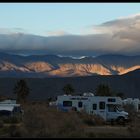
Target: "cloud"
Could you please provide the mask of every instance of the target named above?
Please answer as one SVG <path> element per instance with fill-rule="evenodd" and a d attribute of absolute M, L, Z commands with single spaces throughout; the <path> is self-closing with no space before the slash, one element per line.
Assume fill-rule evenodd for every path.
<path fill-rule="evenodd" d="M 62 30 L 57 30 L 59 31 L 48 31 L 47 34 L 49 36 L 61 36 L 67 35 L 71 34 L 67 32 Z"/>
<path fill-rule="evenodd" d="M 106 22 L 98 26 L 94 27 L 93 26 L 93 30 L 95 30 L 97 32 L 101 33 L 105 33 L 113 35 L 115 37 L 119 37 L 121 39 L 128 39 L 134 41 L 139 42 L 140 28 L 140 14 L 137 14 L 135 15 L 123 18 L 121 18 L 111 21 Z"/>
<path fill-rule="evenodd" d="M 128 17 L 124 17 L 103 23 L 101 25 L 93 26 L 91 29 L 92 34 L 77 35 L 73 35 L 61 30 L 59 31 L 48 32 L 48 36 L 46 37 L 28 34 L 16 33 L 18 34 L 0 34 L 0 50 L 4 51 L 20 53 L 26 53 L 31 54 L 36 53 L 57 54 L 61 55 L 80 56 L 86 56 L 90 55 L 91 56 L 105 54 L 109 53 L 118 54 L 132 55 L 136 55 L 140 53 L 140 14 L 136 14 Z M 1 28 L 0 31 L 1 33 Z"/>
<path fill-rule="evenodd" d="M 0 28 L 0 34 L 11 34 L 24 33 L 28 33 L 25 29 L 19 28 Z"/>

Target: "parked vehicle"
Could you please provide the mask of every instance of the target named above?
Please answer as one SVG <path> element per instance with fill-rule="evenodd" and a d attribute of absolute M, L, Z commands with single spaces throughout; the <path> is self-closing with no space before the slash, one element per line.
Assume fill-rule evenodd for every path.
<path fill-rule="evenodd" d="M 122 105 L 122 99 L 119 97 L 99 96 L 95 96 L 91 94 L 90 95 L 86 94 L 86 95 L 84 94 L 83 96 L 79 96 L 65 95 L 58 96 L 57 99 L 56 104 L 58 109 L 65 111 L 70 111 L 68 110 L 75 109 L 77 111 L 81 111 L 83 110 L 89 114 L 94 114 L 98 115 L 104 119 L 106 121 L 110 121 L 125 122 L 129 120 L 128 115 L 128 113 L 123 110 Z"/>
<path fill-rule="evenodd" d="M 139 112 L 140 110 L 140 100 L 137 98 L 132 99 L 134 98 L 127 98 L 123 100 L 123 104 L 126 105 L 131 105 L 135 108 L 132 109 L 137 112 Z"/>
<path fill-rule="evenodd" d="M 0 116 L 12 116 L 18 114 L 22 114 L 23 116 L 24 111 L 22 109 L 20 104 L 16 104 L 16 101 L 14 100 L 6 100 L 1 102 L 0 103 Z"/>

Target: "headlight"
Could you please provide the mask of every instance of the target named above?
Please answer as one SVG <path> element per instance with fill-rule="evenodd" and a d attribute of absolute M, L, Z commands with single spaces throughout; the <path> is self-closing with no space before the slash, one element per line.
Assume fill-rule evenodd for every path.
<path fill-rule="evenodd" d="M 128 113 L 126 116 L 125 114 L 125 118 L 128 118 L 129 117 Z"/>

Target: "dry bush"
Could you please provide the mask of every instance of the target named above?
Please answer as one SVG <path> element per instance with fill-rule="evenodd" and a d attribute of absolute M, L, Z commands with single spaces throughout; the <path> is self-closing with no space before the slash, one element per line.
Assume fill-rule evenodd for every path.
<path fill-rule="evenodd" d="M 1 129 L 4 125 L 4 124 L 3 120 L 0 120 L 0 127 Z"/>
<path fill-rule="evenodd" d="M 21 137 L 26 137 L 27 133 L 27 131 L 25 127 L 23 125 L 19 126 L 15 124 L 11 124 L 9 127 L 9 132 L 8 130 L 9 136 L 10 137 L 18 137 L 16 138 Z"/>
<path fill-rule="evenodd" d="M 58 136 L 65 137 L 84 137 L 84 132 L 83 134 L 84 130 L 84 124 L 75 111 L 72 111 L 68 112 L 64 112 L 66 113 L 58 112 L 62 114 L 62 115 L 61 116 L 61 124 L 59 125 L 58 132 Z"/>
<path fill-rule="evenodd" d="M 137 113 L 133 104 L 127 104 L 123 106 L 124 110 L 129 113 L 129 117 L 130 121 L 133 121 L 134 120 Z"/>
<path fill-rule="evenodd" d="M 37 104 L 31 105 L 30 103 L 30 106 L 27 105 L 24 110 L 24 114 L 23 121 L 24 126 L 30 134 L 26 134 L 25 138 L 26 137 L 81 137 L 79 136 L 84 137 L 83 128 L 84 125 L 81 119 L 79 119 L 79 117 L 76 112 L 73 111 L 69 112 L 63 112 L 59 111 L 55 108 L 51 107 L 47 107 L 43 104 Z"/>
<path fill-rule="evenodd" d="M 1 119 L 4 123 L 13 124 L 20 123 L 22 120 L 21 116 L 2 116 Z"/>
<path fill-rule="evenodd" d="M 20 137 L 21 136 L 19 131 L 18 130 L 17 126 L 15 125 L 10 125 L 9 127 L 9 131 L 10 137 Z"/>
<path fill-rule="evenodd" d="M 105 120 L 98 115 L 93 115 L 94 120 L 96 125 L 99 125 L 97 126 L 101 125 L 105 125 L 106 124 Z"/>
<path fill-rule="evenodd" d="M 93 114 L 95 115 L 90 115 L 85 112 L 79 112 L 79 116 L 86 125 L 90 126 L 94 126 L 99 125 L 97 126 L 102 125 L 106 124 L 105 123 L 104 119 L 99 116 L 100 115 L 97 115 Z"/>
<path fill-rule="evenodd" d="M 130 134 L 130 137 L 140 137 L 140 118 L 138 117 L 137 116 L 136 114 L 132 121 L 130 125 L 128 126 L 128 130 Z"/>

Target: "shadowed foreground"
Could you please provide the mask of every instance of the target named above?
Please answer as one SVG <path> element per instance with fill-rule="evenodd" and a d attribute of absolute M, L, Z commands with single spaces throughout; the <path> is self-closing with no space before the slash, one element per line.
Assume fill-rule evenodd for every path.
<path fill-rule="evenodd" d="M 36 102 L 32 103 L 29 103 L 23 106 L 25 113 L 24 111 L 24 115 L 21 120 L 18 117 L 7 120 L 1 118 L 0 123 L 0 137 L 21 137 L 28 138 L 26 137 L 37 138 L 41 137 L 56 138 L 65 138 L 63 137 L 70 138 L 76 138 L 74 137 L 81 138 L 88 138 L 92 137 L 96 138 L 119 137 L 140 137 L 140 118 L 135 115 L 133 115 L 133 119 L 131 123 L 127 124 L 124 126 L 113 124 L 115 125 L 106 124 L 100 117 L 96 116 L 91 116 L 83 112 L 80 113 L 72 111 L 68 112 L 63 112 L 59 111 L 54 107 L 48 107 L 48 103 L 44 102 Z"/>

